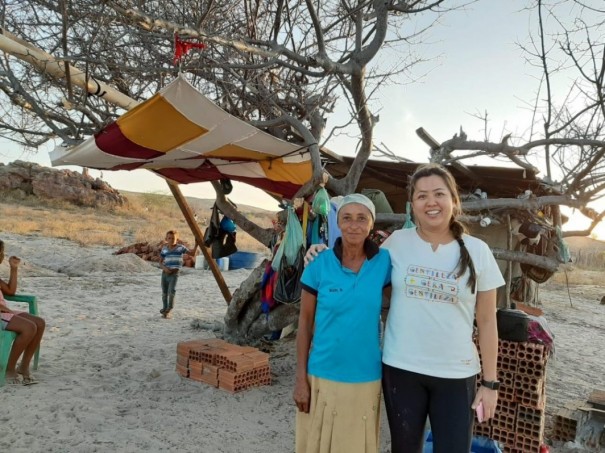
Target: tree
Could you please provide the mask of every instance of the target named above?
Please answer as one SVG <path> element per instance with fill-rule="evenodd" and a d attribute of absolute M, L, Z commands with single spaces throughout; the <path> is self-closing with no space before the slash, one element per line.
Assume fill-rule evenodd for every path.
<path fill-rule="evenodd" d="M 414 54 L 414 46 L 431 27 L 418 28 L 417 17 L 430 24 L 452 8 L 463 6 L 463 2 L 436 0 L 345 0 L 326 2 L 307 0 L 242 0 L 237 2 L 134 0 L 79 1 L 7 0 L 0 12 L 5 37 L 41 48 L 60 59 L 66 78 L 49 77 L 44 64 L 26 63 L 7 56 L 1 61 L 0 90 L 4 112 L 0 120 L 0 135 L 32 148 L 56 138 L 68 144 L 77 143 L 123 113 L 130 103 L 147 99 L 180 71 L 199 89 L 227 111 L 279 137 L 308 147 L 312 151 L 313 179 L 301 189 L 300 196 L 310 193 L 323 177 L 319 146 L 334 131 L 326 131 L 326 120 L 337 102 L 347 102 L 359 140 L 358 151 L 346 177 L 328 179 L 327 188 L 334 194 L 352 193 L 373 150 L 373 129 L 378 119 L 372 108 L 372 96 L 381 84 L 411 76 L 411 70 L 424 60 Z M 538 19 L 537 36 L 525 50 L 540 63 L 544 75 L 534 105 L 544 127 L 539 131 L 530 127 L 527 137 L 503 136 L 499 141 L 469 140 L 464 132 L 441 144 L 431 144 L 431 159 L 469 172 L 463 160 L 479 156 L 506 159 L 524 168 L 534 168 L 537 157 L 546 163 L 545 183 L 552 189 L 552 196 L 528 200 L 480 200 L 464 205 L 473 212 L 498 207 L 565 205 L 578 207 L 597 223 L 605 214 L 592 211 L 586 206 L 601 195 L 604 179 L 601 158 L 605 148 L 603 137 L 603 43 L 576 39 L 578 33 L 597 37 L 603 26 L 601 12 L 578 0 L 565 2 L 536 1 L 534 6 Z M 260 315 L 257 269 L 235 294 L 226 316 L 226 333 L 243 342 L 291 323 L 298 316 L 296 307 L 279 307 L 267 317 Z M 566 64 L 561 59 L 552 70 L 552 49 L 560 49 L 579 74 L 567 98 L 556 97 L 553 79 Z M 268 246 L 272 234 L 249 221 L 227 202 L 220 185 L 216 182 L 217 204 L 242 228 Z M 174 36 L 205 43 L 205 50 L 184 56 L 177 69 L 172 64 Z M 376 57 L 386 47 L 407 51 L 407 56 L 387 67 L 376 64 Z M 559 19 L 561 4 L 575 7 L 576 28 Z M 547 13 L 550 21 L 563 27 L 563 33 L 547 35 L 543 17 Z M 69 80 L 76 67 L 88 87 L 86 91 L 78 89 Z M 533 259 L 512 254 L 500 257 L 518 260 Z M 541 261 L 542 266 L 557 266 L 556 261 Z M 561 174 L 552 170 L 553 163 L 560 165 Z M 110 96 L 104 86 L 117 89 Z"/>
<path fill-rule="evenodd" d="M 526 60 L 537 69 L 539 80 L 534 100 L 526 100 L 526 107 L 533 111 L 533 120 L 522 135 L 504 134 L 499 142 L 491 142 L 487 133 L 483 140 L 469 140 L 464 130 L 432 151 L 432 159 L 446 164 L 463 165 L 463 160 L 481 156 L 502 157 L 525 169 L 545 170 L 543 181 L 558 199 L 549 199 L 547 204 L 571 206 L 578 209 L 593 222 L 586 231 L 567 231 L 563 236 L 584 236 L 589 234 L 605 215 L 605 211 L 599 213 L 587 206 L 592 202 L 602 198 L 605 180 L 605 133 L 605 108 L 603 87 L 605 83 L 605 51 L 603 39 L 604 9 L 601 2 L 574 0 L 564 2 L 536 0 L 532 6 L 534 22 L 529 41 L 520 45 Z M 486 124 L 485 131 L 489 130 L 487 113 L 477 117 Z M 514 206 L 519 201 L 509 201 L 508 206 Z"/>

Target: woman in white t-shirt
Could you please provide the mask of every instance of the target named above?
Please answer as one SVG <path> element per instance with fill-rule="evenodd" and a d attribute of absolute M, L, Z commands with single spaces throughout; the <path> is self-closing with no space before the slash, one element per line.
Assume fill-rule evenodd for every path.
<path fill-rule="evenodd" d="M 387 321 L 383 354 L 383 389 L 390 429 L 393 453 L 422 453 L 426 418 L 430 419 L 434 453 L 468 453 L 471 446 L 474 409 L 479 408 L 484 420 L 492 419 L 497 405 L 497 358 L 496 289 L 505 283 L 490 248 L 482 241 L 466 234 L 464 226 L 455 219 L 461 212 L 461 204 L 454 178 L 444 167 L 434 164 L 428 164 L 418 168 L 411 178 L 408 193 L 417 229 L 396 230 L 381 246 L 390 252 L 393 267 L 391 303 Z M 482 364 L 472 340 L 473 322 L 477 318 Z M 476 376 L 483 369 L 483 385 L 476 391 Z"/>

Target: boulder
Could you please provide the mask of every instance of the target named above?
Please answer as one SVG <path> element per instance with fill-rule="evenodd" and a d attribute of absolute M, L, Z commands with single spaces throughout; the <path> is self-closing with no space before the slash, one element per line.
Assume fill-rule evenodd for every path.
<path fill-rule="evenodd" d="M 45 199 L 63 200 L 76 205 L 90 207 L 108 206 L 106 207 L 121 206 L 127 204 L 127 198 L 122 195 L 108 184 L 99 178 L 93 178 L 85 174 L 68 170 L 59 170 L 41 166 L 37 164 L 20 161 L 15 161 L 7 165 L 0 163 L 0 191 L 11 192 L 16 192 Z"/>

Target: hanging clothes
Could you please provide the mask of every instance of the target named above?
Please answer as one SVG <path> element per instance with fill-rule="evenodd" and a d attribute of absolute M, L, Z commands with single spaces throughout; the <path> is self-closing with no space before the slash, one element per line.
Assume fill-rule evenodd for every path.
<path fill-rule="evenodd" d="M 261 309 L 263 313 L 268 314 L 277 304 L 273 296 L 278 274 L 272 267 L 271 262 L 267 262 L 265 266 L 265 270 L 261 280 Z"/>

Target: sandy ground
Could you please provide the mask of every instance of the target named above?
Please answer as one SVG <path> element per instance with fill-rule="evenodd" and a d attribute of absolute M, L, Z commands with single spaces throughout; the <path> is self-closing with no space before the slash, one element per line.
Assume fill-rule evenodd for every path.
<path fill-rule="evenodd" d="M 41 313 L 48 324 L 42 347 L 40 369 L 35 373 L 41 384 L 30 386 L 6 386 L 0 389 L 0 452 L 157 452 L 161 451 L 278 453 L 294 451 L 294 406 L 291 400 L 295 363 L 293 339 L 286 339 L 274 345 L 271 355 L 273 385 L 252 389 L 236 395 L 179 377 L 175 371 L 176 343 L 183 340 L 215 337 L 212 331 L 192 328 L 192 319 L 220 324 L 225 313 L 225 303 L 210 271 L 186 269 L 179 280 L 174 318 L 168 321 L 160 317 L 160 273 L 157 268 L 133 255 L 112 256 L 112 249 L 101 247 L 84 248 L 65 240 L 2 234 L 8 255 L 18 255 L 23 259 L 19 292 L 35 294 L 39 297 Z M 551 360 L 547 393 L 547 412 L 551 415 L 568 402 L 586 398 L 593 388 L 605 388 L 605 306 L 598 304 L 605 290 L 598 286 L 571 287 L 572 309 L 565 286 L 548 285 L 542 289 L 541 296 L 550 325 L 556 336 L 556 360 Z M 233 292 L 250 271 L 238 270 L 223 274 Z M 389 436 L 384 418 L 381 451 L 390 452 Z M 573 450 L 558 444 L 550 452 L 557 453 Z M 8 268 L 6 262 L 0 266 L 0 276 L 8 277 Z"/>

